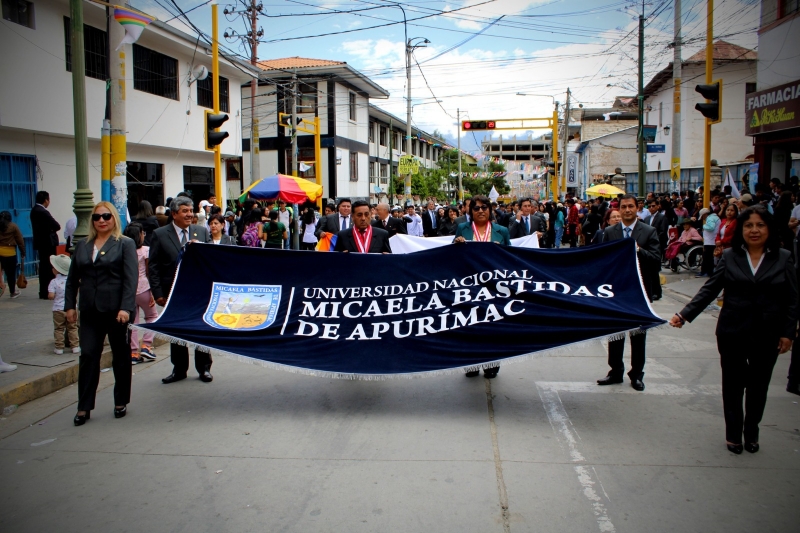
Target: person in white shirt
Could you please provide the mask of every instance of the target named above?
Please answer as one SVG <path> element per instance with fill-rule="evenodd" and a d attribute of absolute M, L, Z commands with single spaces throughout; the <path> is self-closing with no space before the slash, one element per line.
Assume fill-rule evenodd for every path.
<path fill-rule="evenodd" d="M 650 216 L 650 212 L 645 205 L 645 202 L 642 200 L 638 200 L 637 203 L 638 204 L 637 215 L 638 219 L 643 221 Z"/>
<path fill-rule="evenodd" d="M 56 277 L 51 280 L 48 286 L 48 298 L 53 301 L 52 311 L 53 315 L 55 346 L 54 353 L 58 355 L 63 354 L 65 346 L 65 332 L 68 338 L 73 353 L 80 353 L 78 330 L 78 322 L 69 322 L 64 311 L 65 301 L 65 289 L 71 263 L 70 257 L 64 254 L 50 257 L 53 273 Z"/>
<path fill-rule="evenodd" d="M 414 205 L 408 205 L 406 214 L 404 218 L 406 222 L 408 235 L 422 237 L 423 235 L 423 225 L 421 217 L 416 214 Z"/>
<path fill-rule="evenodd" d="M 287 229 L 287 238 L 283 244 L 284 249 L 290 249 L 290 242 L 292 231 L 293 230 L 292 225 L 293 213 L 287 208 L 285 200 L 278 200 L 279 207 L 278 212 L 278 221 L 284 224 Z"/>
<path fill-rule="evenodd" d="M 78 216 L 74 215 L 66 222 L 64 232 L 64 236 L 66 243 L 66 248 L 68 251 L 71 247 L 71 240 L 77 227 L 77 217 Z"/>

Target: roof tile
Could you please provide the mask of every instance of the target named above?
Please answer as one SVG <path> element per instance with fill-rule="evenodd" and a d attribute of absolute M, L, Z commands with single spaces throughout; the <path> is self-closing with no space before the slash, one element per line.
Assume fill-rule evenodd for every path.
<path fill-rule="evenodd" d="M 259 67 L 265 70 L 281 70 L 295 68 L 320 67 L 327 66 L 334 66 L 346 64 L 345 62 L 320 59 L 306 58 L 296 56 L 292 57 L 266 60 L 257 63 Z"/>
<path fill-rule="evenodd" d="M 753 60 L 757 59 L 757 52 L 722 40 L 718 40 L 713 45 L 713 60 Z M 705 56 L 706 52 L 705 48 L 692 56 L 685 61 L 693 62 L 704 62 L 706 58 Z"/>

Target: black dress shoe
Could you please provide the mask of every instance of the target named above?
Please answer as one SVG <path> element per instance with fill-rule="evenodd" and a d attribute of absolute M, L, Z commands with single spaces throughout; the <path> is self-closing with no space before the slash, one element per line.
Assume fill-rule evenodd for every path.
<path fill-rule="evenodd" d="M 744 448 L 744 449 L 750 453 L 754 453 L 758 452 L 760 448 L 758 443 L 753 442 L 755 443 L 745 443 Z"/>
<path fill-rule="evenodd" d="M 743 450 L 743 445 L 741 444 L 727 444 L 727 449 L 731 452 L 738 455 L 742 454 Z"/>
<path fill-rule="evenodd" d="M 607 376 L 597 380 L 597 385 L 605 385 L 618 384 L 623 383 L 623 378 L 621 377 Z"/>
<path fill-rule="evenodd" d="M 167 384 L 173 383 L 182 380 L 186 378 L 186 375 L 176 375 L 174 372 L 168 376 L 167 377 L 162 379 L 162 383 Z"/>
<path fill-rule="evenodd" d="M 114 417 L 117 418 L 124 418 L 127 413 L 127 409 L 125 405 L 121 408 L 114 407 Z"/>
<path fill-rule="evenodd" d="M 494 369 L 488 369 L 484 370 L 484 377 L 487 379 L 494 379 L 497 375 L 499 371 L 499 367 Z"/>
<path fill-rule="evenodd" d="M 465 376 L 469 378 L 476 377 L 477 377 L 480 375 L 480 371 L 479 370 L 477 371 L 470 371 L 465 373 Z"/>
<path fill-rule="evenodd" d="M 205 370 L 199 376 L 200 380 L 206 383 L 209 383 L 213 381 L 213 377 L 209 370 Z"/>
<path fill-rule="evenodd" d="M 87 411 L 85 415 L 81 415 L 77 414 L 76 415 L 73 421 L 75 426 L 80 426 L 84 425 L 86 421 L 90 419 L 90 411 Z"/>
<path fill-rule="evenodd" d="M 634 390 L 639 391 L 644 391 L 645 387 L 645 386 L 641 378 L 636 378 L 638 379 L 632 379 L 631 381 L 631 385 Z"/>
<path fill-rule="evenodd" d="M 790 382 L 787 386 L 786 391 L 797 395 L 800 395 L 800 383 L 792 383 Z"/>

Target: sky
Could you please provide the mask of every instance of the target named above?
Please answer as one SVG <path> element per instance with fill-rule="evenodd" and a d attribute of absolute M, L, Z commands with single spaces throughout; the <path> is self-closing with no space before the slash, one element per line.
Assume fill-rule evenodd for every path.
<path fill-rule="evenodd" d="M 554 99 L 563 104 L 569 87 L 573 106 L 609 107 L 617 95 L 633 96 L 637 93 L 638 20 L 643 4 L 613 0 L 584 0 L 575 3 L 564 0 L 409 0 L 394 2 L 379 0 L 260 0 L 263 7 L 258 22 L 264 33 L 258 48 L 259 60 L 296 56 L 344 61 L 388 91 L 391 97 L 370 102 L 405 120 L 406 112 L 406 76 L 404 46 L 406 35 L 417 43 L 427 39 L 429 44 L 415 49 L 411 72 L 413 124 L 429 134 L 437 130 L 455 145 L 457 132 L 457 109 L 463 120 L 551 117 Z M 672 60 L 674 1 L 658 0 L 643 5 L 646 19 L 644 77 L 645 84 Z M 757 51 L 757 30 L 761 3 L 757 0 L 716 0 L 714 11 L 714 37 Z M 203 0 L 130 0 L 132 5 L 190 34 L 196 34 L 176 8 L 177 4 L 194 26 L 211 35 L 211 6 Z M 683 60 L 705 47 L 707 2 L 700 0 L 682 1 Z M 220 2 L 220 34 L 246 31 L 240 16 L 223 16 L 224 8 L 242 10 L 246 4 Z M 481 133 L 462 132 L 462 150 L 478 151 Z M 222 42 L 228 51 L 249 60 L 249 51 L 236 40 Z M 506 131 L 505 136 L 523 132 Z"/>

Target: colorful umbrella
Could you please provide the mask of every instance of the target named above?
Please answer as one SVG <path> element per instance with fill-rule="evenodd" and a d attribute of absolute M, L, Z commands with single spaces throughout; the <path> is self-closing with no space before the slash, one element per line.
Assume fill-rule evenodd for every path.
<path fill-rule="evenodd" d="M 302 203 L 308 199 L 313 202 L 323 195 L 323 187 L 307 179 L 280 174 L 264 178 L 254 183 L 243 192 L 238 201 L 243 202 L 249 197 L 258 200 L 270 200 L 281 199 L 291 204 Z"/>
<path fill-rule="evenodd" d="M 625 194 L 625 191 L 611 185 L 607 184 L 599 184 L 589 188 L 584 192 L 589 195 L 615 196 L 619 194 Z"/>

